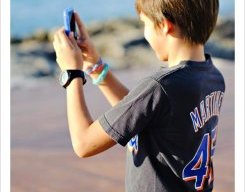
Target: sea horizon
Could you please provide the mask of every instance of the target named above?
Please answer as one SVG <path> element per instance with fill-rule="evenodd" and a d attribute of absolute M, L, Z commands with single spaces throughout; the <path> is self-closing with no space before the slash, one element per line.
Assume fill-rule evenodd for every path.
<path fill-rule="evenodd" d="M 90 0 L 82 0 L 78 1 L 72 0 L 57 1 L 39 0 L 31 1 L 33 0 L 25 0 L 19 1 L 15 0 L 11 0 L 11 37 L 16 37 L 21 38 L 26 37 L 32 34 L 39 29 L 47 30 L 51 30 L 55 27 L 63 25 L 63 10 L 67 7 L 72 7 L 78 12 L 82 19 L 86 24 L 97 21 L 102 21 L 120 18 L 137 17 L 134 6 L 135 1 L 131 0 L 124 0 L 122 4 L 120 0 L 107 0 L 103 1 L 99 0 L 93 0 L 92 4 Z M 234 19 L 234 0 L 220 0 L 220 10 L 219 17 L 224 19 L 229 18 Z"/>

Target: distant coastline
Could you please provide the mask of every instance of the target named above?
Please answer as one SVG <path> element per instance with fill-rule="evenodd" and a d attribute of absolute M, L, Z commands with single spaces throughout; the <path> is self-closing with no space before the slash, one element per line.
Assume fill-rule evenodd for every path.
<path fill-rule="evenodd" d="M 95 45 L 104 59 L 111 64 L 114 69 L 125 69 L 130 67 L 145 66 L 150 66 L 158 62 L 153 52 L 144 38 L 143 33 L 143 27 L 137 18 L 125 18 L 123 19 L 117 19 L 101 22 L 95 22 L 86 27 L 88 30 Z M 43 30 L 39 30 L 28 37 L 24 38 L 11 38 L 11 75 L 17 77 L 17 76 L 42 77 L 53 76 L 57 75 L 57 65 L 55 64 L 56 56 L 52 46 L 52 41 L 54 32 L 55 28 L 49 31 Z M 219 20 L 215 29 L 211 37 L 205 47 L 206 51 L 210 53 L 213 57 L 217 57 L 230 60 L 234 60 L 235 51 L 234 38 L 235 35 L 234 30 L 234 19 L 228 19 L 224 20 Z"/>

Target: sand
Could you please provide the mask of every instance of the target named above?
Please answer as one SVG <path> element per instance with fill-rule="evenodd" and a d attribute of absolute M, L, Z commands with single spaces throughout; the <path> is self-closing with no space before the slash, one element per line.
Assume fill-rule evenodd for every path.
<path fill-rule="evenodd" d="M 79 159 L 72 150 L 69 133 L 67 125 L 66 113 L 65 90 L 58 85 L 56 79 L 48 78 L 41 78 L 39 79 L 30 79 L 19 83 L 19 86 L 13 86 L 11 90 L 11 192 L 76 192 L 80 191 L 103 192 L 119 192 L 124 191 L 125 159 L 125 149 L 119 145 L 103 153 L 91 158 L 85 159 Z M 216 192 L 230 192 L 234 191 L 234 62 L 225 60 L 215 59 L 215 62 L 224 75 L 226 83 L 226 93 L 220 118 L 218 139 L 214 161 L 215 167 L 215 186 Z M 87 104 L 93 117 L 96 118 L 110 107 L 97 88 L 88 82 L 85 88 Z M 136 68 L 119 71 L 114 71 L 120 80 L 126 84 L 129 88 L 136 84 L 138 78 L 150 73 L 150 68 Z M 12 78 L 13 83 L 18 80 Z"/>

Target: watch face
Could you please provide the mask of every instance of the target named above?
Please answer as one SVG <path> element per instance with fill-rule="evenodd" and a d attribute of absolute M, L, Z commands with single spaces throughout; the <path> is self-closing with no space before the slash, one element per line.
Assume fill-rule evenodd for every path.
<path fill-rule="evenodd" d="M 67 71 L 63 71 L 60 75 L 60 79 L 59 80 L 61 85 L 63 86 L 68 82 L 69 76 L 68 72 Z"/>

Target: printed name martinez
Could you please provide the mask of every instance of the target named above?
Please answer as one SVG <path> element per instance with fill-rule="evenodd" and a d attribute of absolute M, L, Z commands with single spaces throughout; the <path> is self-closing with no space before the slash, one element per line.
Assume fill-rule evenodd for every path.
<path fill-rule="evenodd" d="M 199 108 L 197 107 L 193 110 L 195 111 L 190 112 L 190 114 L 195 132 L 198 132 L 198 129 L 201 129 L 210 118 L 214 116 L 219 116 L 224 94 L 222 91 L 215 91 L 205 97 L 205 100 L 202 100 L 200 104 Z"/>

